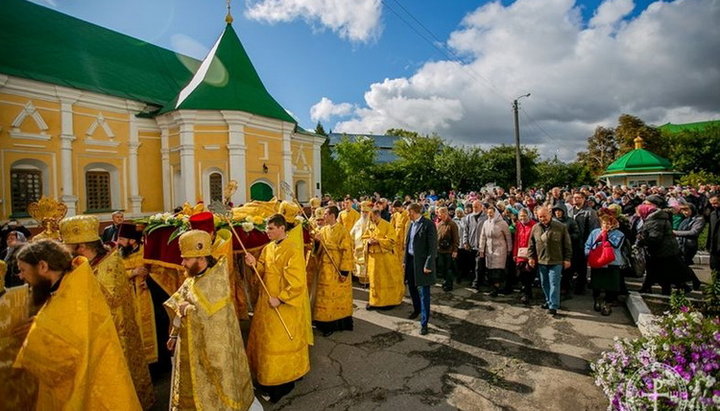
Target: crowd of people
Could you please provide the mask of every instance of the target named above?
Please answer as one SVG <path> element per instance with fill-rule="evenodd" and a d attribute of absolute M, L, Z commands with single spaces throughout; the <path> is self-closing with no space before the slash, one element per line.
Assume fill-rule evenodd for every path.
<path fill-rule="evenodd" d="M 69 216 L 58 223 L 60 239 L 35 238 L 15 220 L 0 227 L 0 312 L 8 312 L 10 321 L 0 322 L 0 376 L 0 401 L 8 408 L 69 409 L 149 409 L 156 400 L 153 383 L 171 368 L 171 409 L 261 409 L 256 393 L 273 402 L 288 394 L 311 368 L 309 350 L 314 341 L 313 326 L 322 337 L 353 330 L 353 283 L 368 289 L 366 309 L 385 311 L 400 306 L 408 292 L 413 309 L 408 318 L 419 320 L 419 335 L 429 334 L 433 285 L 449 293 L 462 282 L 494 299 L 501 294 L 516 295 L 522 304 L 540 303 L 550 315 L 557 315 L 562 299 L 592 289 L 593 309 L 609 316 L 618 297 L 627 291 L 624 278 L 644 276 L 641 292 L 651 292 L 656 284 L 664 295 L 674 287 L 684 292 L 701 285 L 690 267 L 706 225 L 711 268 L 717 269 L 720 256 L 720 187 L 590 187 L 517 190 L 488 187 L 477 192 L 436 194 L 432 191 L 389 201 L 377 195 L 360 198 L 312 198 L 304 209 L 286 201 L 262 222 L 269 242 L 255 250 L 234 251 L 233 236 L 241 241 L 236 229 L 216 229 L 213 213 L 203 211 L 189 217 L 190 229 L 179 237 L 182 270 L 144 259 L 142 227 L 123 221 L 122 212 L 114 212 L 112 224 L 101 232 L 97 218 L 91 215 Z M 240 324 L 249 319 L 248 306 L 253 312 L 246 346 Z"/>

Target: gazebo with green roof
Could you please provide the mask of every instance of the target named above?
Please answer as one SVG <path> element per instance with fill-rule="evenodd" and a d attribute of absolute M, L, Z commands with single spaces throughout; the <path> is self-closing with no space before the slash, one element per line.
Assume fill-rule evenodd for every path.
<path fill-rule="evenodd" d="M 649 151 L 643 148 L 643 139 L 638 136 L 634 141 L 635 145 L 635 149 L 622 156 L 609 165 L 604 174 L 598 177 L 609 185 L 617 185 L 638 186 L 644 184 L 652 186 L 658 185 L 663 186 L 668 186 L 673 184 L 675 176 L 682 173 L 674 171 L 671 162 L 667 159 Z"/>

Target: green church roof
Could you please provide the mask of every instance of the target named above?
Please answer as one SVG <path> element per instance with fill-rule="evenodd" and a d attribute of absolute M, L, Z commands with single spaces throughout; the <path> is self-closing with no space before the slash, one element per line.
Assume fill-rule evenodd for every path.
<path fill-rule="evenodd" d="M 173 110 L 179 94 L 188 84 L 201 65 L 200 61 L 96 25 L 23 0 L 3 0 L 0 9 L 0 73 L 9 75 L 138 101 L 162 107 L 164 111 Z M 228 25 L 217 46 L 211 66 L 202 82 L 182 103 L 179 108 L 215 110 L 237 110 L 296 123 L 289 115 L 266 91 L 234 31 Z M 225 77 L 218 80 L 210 75 L 225 73 Z"/>
<path fill-rule="evenodd" d="M 664 171 L 672 171 L 672 166 L 669 160 L 642 148 L 637 148 L 627 153 L 616 160 L 607 167 L 606 173 L 631 172 Z"/>
<path fill-rule="evenodd" d="M 293 123 L 297 122 L 273 98 L 266 90 L 251 62 L 231 24 L 227 24 L 226 28 L 205 59 L 191 81 L 182 89 L 172 102 L 164 107 L 161 112 L 184 109 L 199 110 L 235 110 L 249 112 Z"/>
<path fill-rule="evenodd" d="M 716 125 L 720 126 L 720 120 L 712 120 L 710 121 L 697 122 L 691 123 L 677 124 L 667 123 L 658 127 L 660 130 L 672 133 L 678 133 L 684 131 L 701 131 L 712 125 Z"/>

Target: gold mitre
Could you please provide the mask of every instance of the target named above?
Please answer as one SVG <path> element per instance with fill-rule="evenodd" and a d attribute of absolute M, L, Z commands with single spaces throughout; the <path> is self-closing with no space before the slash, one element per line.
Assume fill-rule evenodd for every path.
<path fill-rule="evenodd" d="M 361 205 L 361 211 L 364 212 L 371 212 L 373 209 L 373 203 L 370 201 L 365 200 L 367 201 L 362 201 L 360 205 Z"/>
<path fill-rule="evenodd" d="M 64 243 L 69 244 L 76 244 L 94 242 L 100 240 L 99 234 L 99 221 L 96 216 L 88 215 L 80 215 L 66 218 L 60 221 L 60 234 Z"/>
<path fill-rule="evenodd" d="M 63 203 L 53 199 L 43 196 L 39 201 L 31 203 L 28 207 L 27 211 L 30 216 L 38 222 L 44 229 L 44 231 L 35 236 L 33 240 L 42 238 L 59 239 L 58 222 L 64 218 L 67 213 L 67 206 Z"/>
<path fill-rule="evenodd" d="M 282 215 L 288 223 L 295 224 L 296 217 L 297 217 L 301 210 L 300 207 L 293 203 L 285 201 L 283 201 L 280 205 L 278 213 Z"/>
<path fill-rule="evenodd" d="M 321 206 L 321 202 L 320 198 L 314 197 L 310 199 L 308 203 L 311 208 L 317 208 Z"/>
<path fill-rule="evenodd" d="M 211 255 L 211 238 L 210 234 L 202 230 L 190 230 L 181 235 L 179 239 L 179 244 L 181 253 L 181 257 L 185 258 L 202 257 Z"/>

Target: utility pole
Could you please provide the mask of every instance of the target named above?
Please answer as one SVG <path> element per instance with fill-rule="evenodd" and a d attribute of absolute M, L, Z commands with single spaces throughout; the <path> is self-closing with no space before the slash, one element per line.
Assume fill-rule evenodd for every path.
<path fill-rule="evenodd" d="M 516 187 L 519 191 L 522 189 L 521 166 L 520 138 L 519 133 L 518 106 L 518 100 L 524 97 L 529 97 L 530 93 L 517 97 L 512 103 L 514 118 L 515 143 L 516 145 Z"/>

